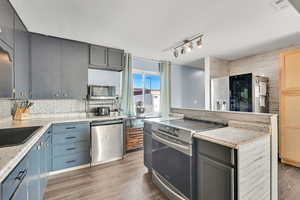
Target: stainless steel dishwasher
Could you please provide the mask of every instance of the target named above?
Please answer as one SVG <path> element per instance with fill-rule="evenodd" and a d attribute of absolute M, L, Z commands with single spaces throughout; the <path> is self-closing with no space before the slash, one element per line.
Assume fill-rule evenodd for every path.
<path fill-rule="evenodd" d="M 124 138 L 123 134 L 124 130 L 123 125 L 123 120 L 111 120 L 109 121 L 95 121 L 91 123 L 91 148 L 92 166 L 120 159 L 122 159 L 124 154 Z"/>

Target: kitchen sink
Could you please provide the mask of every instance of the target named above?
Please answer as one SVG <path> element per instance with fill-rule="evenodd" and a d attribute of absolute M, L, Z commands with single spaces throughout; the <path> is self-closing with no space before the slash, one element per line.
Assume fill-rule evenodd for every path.
<path fill-rule="evenodd" d="M 31 138 L 34 134 L 41 126 L 36 126 L 32 127 L 15 128 L 9 129 L 0 129 L 0 148 L 4 147 L 20 145 L 21 144 L 23 144 Z"/>

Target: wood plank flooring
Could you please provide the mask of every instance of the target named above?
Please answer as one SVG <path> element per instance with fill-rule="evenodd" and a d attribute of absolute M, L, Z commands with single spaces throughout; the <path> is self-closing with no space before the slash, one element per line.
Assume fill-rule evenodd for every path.
<path fill-rule="evenodd" d="M 58 175 L 52 176 L 49 179 L 47 190 L 45 196 L 45 200 L 167 200 L 154 184 L 152 183 L 151 176 L 147 171 L 143 164 L 143 151 L 129 153 L 124 160 L 114 162 L 110 164 L 88 168 L 78 170 Z M 279 164 L 279 200 L 300 200 L 300 169 L 295 167 L 290 166 L 283 164 Z"/>
<path fill-rule="evenodd" d="M 279 200 L 299 200 L 300 198 L 300 168 L 298 168 L 280 163 L 279 166 Z"/>
<path fill-rule="evenodd" d="M 49 177 L 47 189 L 44 200 L 167 200 L 154 184 L 152 183 L 151 176 L 147 171 L 143 164 L 143 151 L 129 153 L 123 160 L 114 162 L 110 164 L 77 170 Z"/>

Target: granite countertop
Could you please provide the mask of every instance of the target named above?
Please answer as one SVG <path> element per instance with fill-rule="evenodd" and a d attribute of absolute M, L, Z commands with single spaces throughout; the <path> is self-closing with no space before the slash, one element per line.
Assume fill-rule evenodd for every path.
<path fill-rule="evenodd" d="M 126 118 L 126 116 L 117 116 L 95 117 L 89 117 L 84 114 L 76 115 L 55 116 L 53 115 L 48 118 L 32 119 L 21 121 L 8 120 L 0 121 L 0 129 L 13 128 L 27 127 L 36 126 L 41 126 L 29 140 L 25 143 L 20 145 L 0 148 L 0 182 L 2 182 L 16 166 L 26 155 L 30 150 L 43 135 L 46 131 L 52 124 L 74 122 L 81 122 L 88 121 L 86 122 L 97 121 L 110 120 Z"/>
<path fill-rule="evenodd" d="M 232 148 L 238 149 L 241 145 L 249 143 L 257 140 L 263 137 L 270 136 L 270 133 L 266 132 L 257 131 L 240 128 L 230 127 L 224 127 L 226 128 L 222 128 L 201 132 L 195 133 L 193 137 L 205 140 L 222 145 Z"/>

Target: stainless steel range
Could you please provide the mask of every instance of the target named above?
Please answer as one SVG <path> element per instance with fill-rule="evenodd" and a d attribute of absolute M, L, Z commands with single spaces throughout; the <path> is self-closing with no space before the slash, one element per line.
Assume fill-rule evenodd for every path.
<path fill-rule="evenodd" d="M 154 183 L 172 200 L 183 200 L 192 199 L 192 181 L 193 159 L 192 160 L 193 150 L 192 146 L 193 142 L 193 134 L 200 132 L 224 127 L 225 125 L 203 121 L 184 119 L 178 119 L 176 120 L 171 120 L 153 123 L 152 128 L 152 171 Z"/>

